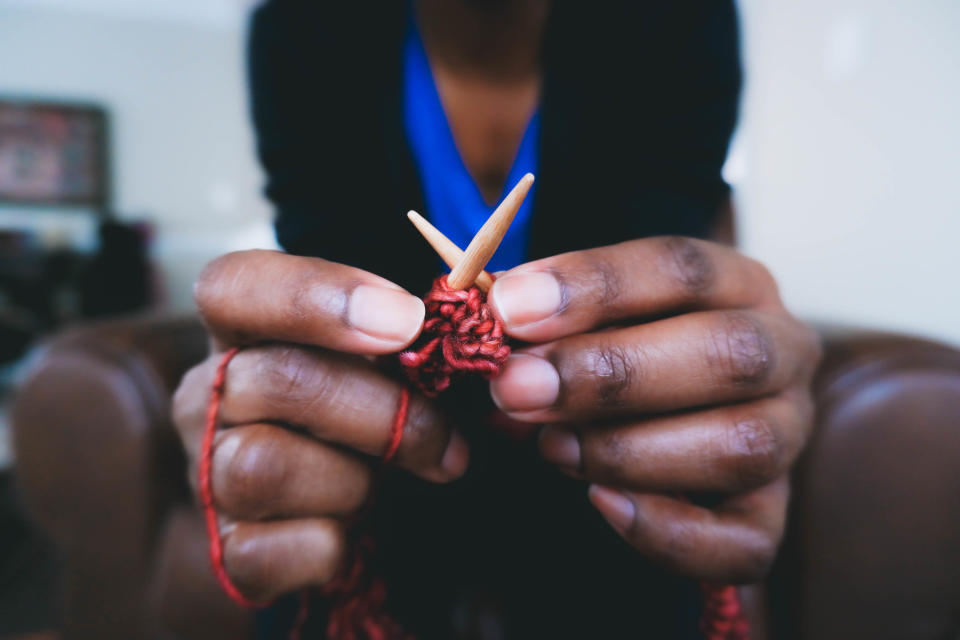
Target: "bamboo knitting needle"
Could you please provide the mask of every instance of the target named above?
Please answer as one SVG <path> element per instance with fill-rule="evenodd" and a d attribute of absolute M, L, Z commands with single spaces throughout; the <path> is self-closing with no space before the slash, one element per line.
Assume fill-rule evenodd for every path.
<path fill-rule="evenodd" d="M 463 258 L 455 265 L 447 279 L 448 285 L 453 289 L 463 289 L 472 284 L 495 252 L 534 182 L 534 176 L 528 172 L 504 199 L 473 238 L 464 252 Z"/>
<path fill-rule="evenodd" d="M 412 210 L 406 215 L 409 219 L 446 264 L 452 269 L 463 259 L 464 253 L 455 243 L 450 240 L 418 213 Z M 488 292 L 493 283 L 493 277 L 484 270 L 481 270 L 475 281 L 477 285 L 482 291 Z"/>

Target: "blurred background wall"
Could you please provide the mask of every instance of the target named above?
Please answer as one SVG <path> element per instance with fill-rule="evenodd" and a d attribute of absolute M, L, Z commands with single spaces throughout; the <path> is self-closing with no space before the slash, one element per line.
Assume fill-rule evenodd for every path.
<path fill-rule="evenodd" d="M 960 4 L 954 0 L 741 0 L 748 82 L 742 124 L 726 173 L 736 187 L 743 247 L 772 267 L 792 308 L 807 318 L 846 321 L 915 332 L 960 343 L 960 300 L 955 279 L 960 273 L 960 119 Z M 151 252 L 162 268 L 166 307 L 190 309 L 190 283 L 206 260 L 229 249 L 273 245 L 269 209 L 260 196 L 261 177 L 254 160 L 244 92 L 243 51 L 245 0 L 0 0 L 0 94 L 103 103 L 111 112 L 115 206 L 119 219 L 152 221 L 155 231 Z M 93 234 L 83 216 L 6 207 L 0 210 L 0 228 L 28 224 L 67 232 L 77 243 L 91 243 Z"/>
<path fill-rule="evenodd" d="M 0 95 L 100 103 L 108 110 L 111 121 L 111 155 L 115 209 L 119 220 L 148 220 L 154 227 L 151 251 L 162 267 L 162 293 L 166 304 L 180 310 L 191 308 L 191 283 L 203 264 L 216 255 L 232 249 L 273 244 L 269 208 L 260 195 L 261 177 L 254 155 L 245 99 L 244 40 L 246 3 L 235 0 L 0 0 Z M 78 212 L 70 215 L 12 207 L 0 208 L 0 228 L 14 223 L 41 225 L 47 230 L 65 228 L 83 245 L 92 237 L 91 218 Z"/>
<path fill-rule="evenodd" d="M 960 134 L 960 2 L 951 0 L 740 0 L 748 81 L 740 134 L 727 170 L 737 189 L 744 249 L 771 265 L 792 308 L 810 318 L 833 319 L 927 334 L 960 343 Z"/>

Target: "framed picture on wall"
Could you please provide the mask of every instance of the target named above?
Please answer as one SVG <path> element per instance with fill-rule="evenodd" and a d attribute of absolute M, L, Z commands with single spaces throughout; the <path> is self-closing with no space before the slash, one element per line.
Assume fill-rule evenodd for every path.
<path fill-rule="evenodd" d="M 105 211 L 109 205 L 109 185 L 107 147 L 107 115 L 104 109 L 90 105 L 5 99 L 0 96 L 0 204 L 26 204 L 81 207 Z"/>

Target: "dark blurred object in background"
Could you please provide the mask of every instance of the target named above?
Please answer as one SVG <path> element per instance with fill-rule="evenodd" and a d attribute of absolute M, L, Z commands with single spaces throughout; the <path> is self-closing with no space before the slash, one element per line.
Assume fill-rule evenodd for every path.
<path fill-rule="evenodd" d="M 124 314 L 146 308 L 152 302 L 151 271 L 147 255 L 149 229 L 146 224 L 129 225 L 108 221 L 102 223 L 99 230 L 100 249 L 90 262 L 83 269 L 79 284 L 81 317 L 88 318 Z"/>
<path fill-rule="evenodd" d="M 45 334 L 81 319 L 136 312 L 150 306 L 154 300 L 152 271 L 148 257 L 149 227 L 143 223 L 127 224 L 107 220 L 101 223 L 99 231 L 99 249 L 91 255 L 66 246 L 44 247 L 30 232 L 0 231 L 0 358 L 0 364 L 8 363 L 20 357 L 33 342 Z"/>
<path fill-rule="evenodd" d="M 29 633 L 33 634 L 55 628 L 59 617 L 58 602 L 60 568 L 53 545 L 26 518 L 14 487 L 12 474 L 0 472 L 0 547 L 3 551 L 0 555 L 0 638 L 15 637 L 42 638 L 38 635 L 22 636 Z"/>

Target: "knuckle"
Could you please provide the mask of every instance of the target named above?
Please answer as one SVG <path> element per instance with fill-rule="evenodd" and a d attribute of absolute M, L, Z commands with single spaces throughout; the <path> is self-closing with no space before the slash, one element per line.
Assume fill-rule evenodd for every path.
<path fill-rule="evenodd" d="M 691 301 L 699 300 L 713 285 L 716 279 L 716 270 L 701 242 L 691 238 L 679 236 L 668 236 L 663 239 L 663 245 L 666 256 L 666 265 L 668 271 L 679 285 L 685 296 Z"/>
<path fill-rule="evenodd" d="M 585 283 L 590 291 L 594 292 L 594 302 L 599 305 L 606 306 L 615 305 L 621 299 L 624 287 L 619 270 L 606 258 L 601 251 L 586 252 L 587 267 L 585 271 L 590 281 Z"/>
<path fill-rule="evenodd" d="M 598 402 L 602 405 L 610 407 L 624 406 L 626 393 L 632 386 L 635 372 L 633 359 L 628 349 L 620 345 L 606 344 L 586 352 L 586 367 L 589 378 L 593 381 Z"/>
<path fill-rule="evenodd" d="M 715 365 L 732 384 L 738 387 L 760 387 L 769 380 L 774 370 L 775 354 L 771 338 L 757 320 L 747 313 L 741 312 L 724 313 L 723 320 L 712 334 L 710 349 Z"/>
<path fill-rule="evenodd" d="M 217 501 L 225 512 L 236 514 L 252 519 L 263 519 L 270 515 L 270 505 L 276 502 L 290 475 L 290 471 L 286 461 L 288 456 L 278 455 L 274 439 L 265 433 L 266 427 L 253 427 L 233 433 L 227 433 L 219 446 L 224 447 L 229 439 L 237 439 L 229 448 L 233 451 L 224 462 L 225 467 L 219 477 L 223 479 L 215 485 Z"/>
<path fill-rule="evenodd" d="M 362 472 L 358 474 L 354 481 L 341 490 L 339 498 L 343 505 L 338 508 L 328 508 L 328 515 L 340 515 L 353 514 L 359 511 L 366 505 L 371 494 L 373 482 L 372 472 L 369 468 L 364 467 Z"/>
<path fill-rule="evenodd" d="M 289 417 L 289 421 L 295 423 L 318 406 L 325 406 L 337 392 L 340 382 L 322 362 L 315 352 L 302 347 L 283 345 L 273 345 L 262 349 L 256 358 L 254 366 L 243 377 L 243 386 L 239 391 L 259 394 L 267 407 Z"/>
<path fill-rule="evenodd" d="M 342 322 L 346 320 L 349 292 L 339 286 L 334 286 L 336 279 L 330 277 L 324 268 L 312 263 L 307 267 L 289 268 L 286 304 L 278 310 L 280 318 L 279 322 L 287 326 L 295 326 L 313 318 L 317 318 L 318 308 L 316 297 L 316 284 L 324 281 L 324 315 L 330 319 L 337 318 Z"/>
<path fill-rule="evenodd" d="M 620 480 L 631 463 L 633 452 L 628 438 L 622 433 L 615 431 L 607 431 L 598 437 L 585 433 L 580 435 L 580 442 L 584 450 L 583 461 L 583 472 L 593 479 L 598 480 Z"/>
<path fill-rule="evenodd" d="M 777 431 L 769 421 L 757 417 L 736 422 L 728 431 L 728 445 L 732 474 L 740 487 L 754 487 L 761 486 L 778 476 L 782 469 L 786 456 L 785 446 Z"/>
<path fill-rule="evenodd" d="M 741 585 L 759 582 L 769 573 L 777 554 L 778 546 L 778 541 L 769 536 L 759 535 L 754 539 L 747 543 L 741 551 L 741 556 L 735 566 L 731 567 L 730 574 L 727 581 L 733 584 Z"/>
<path fill-rule="evenodd" d="M 676 521 L 665 527 L 658 542 L 652 550 L 652 556 L 659 562 L 672 570 L 679 572 L 685 571 L 689 563 L 691 557 L 695 557 L 699 549 L 696 541 L 698 537 L 695 530 L 695 525 L 681 521 Z"/>

